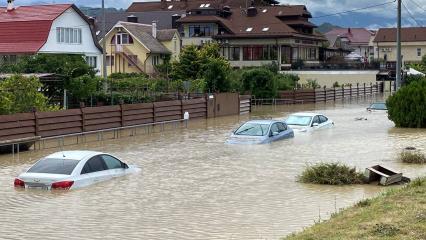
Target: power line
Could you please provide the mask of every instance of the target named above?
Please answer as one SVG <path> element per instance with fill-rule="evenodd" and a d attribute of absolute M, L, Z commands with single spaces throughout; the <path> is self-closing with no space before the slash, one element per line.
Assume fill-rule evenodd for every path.
<path fill-rule="evenodd" d="M 419 23 L 419 22 L 412 14 L 409 10 L 404 3 L 403 1 L 402 4 L 404 8 L 408 13 L 411 18 L 415 21 L 417 25 L 421 27 L 423 25 Z"/>
<path fill-rule="evenodd" d="M 426 12 L 426 10 L 419 4 L 415 1 L 413 0 L 409 0 L 417 6 L 417 7 Z"/>
<path fill-rule="evenodd" d="M 318 16 L 312 18 L 321 18 L 326 17 L 339 15 L 347 13 L 355 12 L 364 10 L 378 7 L 391 4 L 396 2 L 396 0 L 392 0 L 394 1 L 391 1 L 379 4 L 371 5 L 364 7 L 341 12 L 330 14 Z"/>

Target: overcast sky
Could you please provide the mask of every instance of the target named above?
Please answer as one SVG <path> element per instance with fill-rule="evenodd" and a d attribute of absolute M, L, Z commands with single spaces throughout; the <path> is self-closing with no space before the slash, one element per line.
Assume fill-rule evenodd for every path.
<path fill-rule="evenodd" d="M 320 17 L 324 15 L 370 6 L 376 4 L 388 2 L 392 2 L 394 0 L 281 0 L 281 4 L 305 4 L 315 17 L 312 19 L 315 23 L 330 22 L 344 26 L 347 25 L 367 27 L 373 28 L 390 26 L 394 25 L 396 14 L 396 3 L 348 14 L 343 14 L 330 17 Z M 416 26 L 417 25 L 426 26 L 426 0 L 403 0 L 408 10 L 403 7 L 404 25 Z M 55 3 L 72 2 L 79 6 L 101 7 L 101 0 L 15 0 L 15 5 L 26 5 L 36 3 Z M 107 7 L 123 8 L 126 9 L 134 0 L 104 0 Z M 7 0 L 0 0 L 4 6 Z M 411 12 L 412 17 L 408 13 Z M 413 18 L 417 20 L 417 24 Z M 145 1 L 143 0 L 135 0 L 138 1 Z"/>

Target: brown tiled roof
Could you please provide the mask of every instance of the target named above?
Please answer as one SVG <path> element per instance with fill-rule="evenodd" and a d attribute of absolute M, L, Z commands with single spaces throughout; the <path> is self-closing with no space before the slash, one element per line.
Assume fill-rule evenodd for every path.
<path fill-rule="evenodd" d="M 411 27 L 407 28 L 402 28 L 401 31 L 401 41 L 404 42 L 411 42 L 426 41 L 426 27 Z M 397 33 L 396 28 L 383 28 L 379 29 L 374 40 L 374 42 L 396 42 L 396 35 Z"/>
<path fill-rule="evenodd" d="M 252 17 L 247 16 L 245 9 L 240 9 L 232 11 L 232 15 L 226 18 L 223 18 L 218 16 L 206 15 L 188 15 L 185 17 L 178 20 L 178 22 L 183 23 L 208 22 L 220 24 L 231 33 L 215 36 L 215 38 L 229 38 L 233 37 L 238 38 L 260 38 L 283 37 L 294 36 L 318 40 L 325 40 L 324 36 L 312 34 L 303 34 L 298 32 L 286 23 L 303 24 L 310 27 L 315 27 L 315 25 L 306 20 L 307 21 L 299 20 L 282 20 L 278 17 L 283 17 L 288 15 L 293 16 L 297 13 L 301 15 L 308 13 L 305 7 L 301 5 L 295 6 L 271 6 L 258 8 L 258 12 L 256 16 Z M 250 31 L 245 31 L 249 28 L 253 29 Z"/>
<path fill-rule="evenodd" d="M 170 54 L 170 51 L 159 41 L 161 41 L 159 36 L 164 37 L 168 36 L 169 32 L 168 30 L 158 30 L 157 33 L 157 38 L 152 37 L 152 26 L 150 25 L 136 23 L 122 22 L 117 23 L 122 26 L 134 36 L 144 45 L 148 48 L 148 50 L 152 53 Z M 168 31 L 167 33 L 164 31 Z M 172 30 L 175 31 L 176 33 L 176 30 Z"/>
<path fill-rule="evenodd" d="M 371 38 L 374 34 L 373 32 L 364 28 L 336 28 L 324 34 L 329 37 L 334 36 L 338 36 L 347 38 L 350 42 L 352 44 L 367 44 L 369 43 Z"/>
<path fill-rule="evenodd" d="M 197 9 L 200 8 L 201 4 L 210 4 L 209 8 L 221 8 L 224 6 L 229 6 L 232 8 L 245 8 L 250 5 L 251 1 L 249 0 L 189 0 L 185 1 L 181 0 L 182 1 L 167 1 L 163 3 L 159 1 L 143 2 L 133 2 L 126 11 L 131 12 L 145 12 L 152 11 L 169 10 L 171 11 Z M 255 1 L 257 6 L 264 5 L 259 1 Z M 170 8 L 168 7 L 173 6 Z"/>

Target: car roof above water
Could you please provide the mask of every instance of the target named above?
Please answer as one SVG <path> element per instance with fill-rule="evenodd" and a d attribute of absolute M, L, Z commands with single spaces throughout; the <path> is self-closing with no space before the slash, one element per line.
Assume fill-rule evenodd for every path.
<path fill-rule="evenodd" d="M 54 158 L 68 160 L 82 160 L 88 157 L 94 156 L 99 154 L 103 154 L 102 152 L 90 151 L 60 151 L 47 156 L 45 157 L 48 158 Z"/>
<path fill-rule="evenodd" d="M 263 124 L 272 124 L 278 122 L 282 122 L 278 120 L 267 119 L 269 120 L 251 120 L 245 123 Z"/>
<path fill-rule="evenodd" d="M 319 115 L 324 115 L 319 113 L 305 112 L 297 112 L 299 113 L 294 113 L 289 115 L 298 116 L 304 116 L 313 117 Z"/>

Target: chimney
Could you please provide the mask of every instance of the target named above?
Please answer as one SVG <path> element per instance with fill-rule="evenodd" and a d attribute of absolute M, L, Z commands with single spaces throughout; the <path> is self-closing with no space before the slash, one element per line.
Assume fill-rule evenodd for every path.
<path fill-rule="evenodd" d="M 153 21 L 152 24 L 152 36 L 155 38 L 157 38 L 157 25 L 156 21 Z"/>
<path fill-rule="evenodd" d="M 88 20 L 91 27 L 94 27 L 95 25 L 95 18 L 93 17 L 88 17 Z"/>
<path fill-rule="evenodd" d="M 178 27 L 177 19 L 178 20 L 182 17 L 178 14 L 174 14 L 173 16 L 172 14 L 172 27 L 173 29 L 177 29 Z"/>
<path fill-rule="evenodd" d="M 129 15 L 127 18 L 127 22 L 138 23 L 138 17 L 134 15 Z"/>
<path fill-rule="evenodd" d="M 351 34 L 351 28 L 348 28 L 348 33 Z"/>
<path fill-rule="evenodd" d="M 14 0 L 7 0 L 7 11 L 13 11 L 15 9 L 14 4 Z"/>

